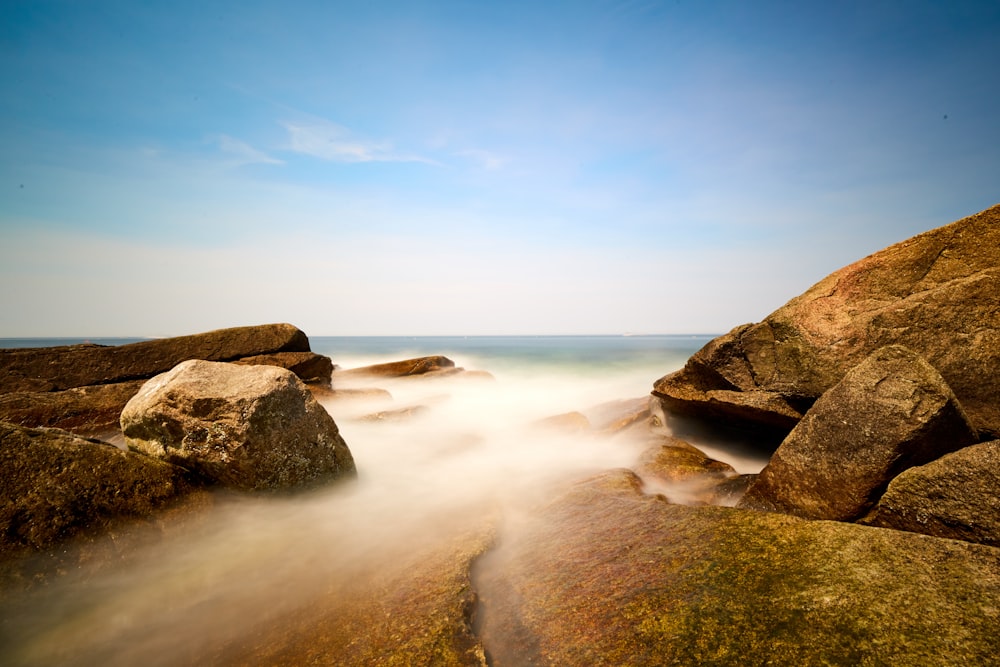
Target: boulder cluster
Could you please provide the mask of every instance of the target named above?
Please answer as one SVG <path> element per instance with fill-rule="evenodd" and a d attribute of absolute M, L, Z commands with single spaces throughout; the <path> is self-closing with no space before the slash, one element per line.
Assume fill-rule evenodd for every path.
<path fill-rule="evenodd" d="M 278 324 L 228 329 L 117 346 L 81 345 L 0 350 L 0 456 L 5 472 L 0 485 L 0 552 L 48 548 L 63 540 L 125 518 L 144 517 L 175 502 L 194 489 L 215 485 L 246 491 L 302 488 L 331 478 L 354 475 L 354 460 L 333 419 L 314 398 L 310 388 L 320 391 L 329 386 L 333 365 L 329 357 L 310 352 L 307 335 L 292 325 Z"/>

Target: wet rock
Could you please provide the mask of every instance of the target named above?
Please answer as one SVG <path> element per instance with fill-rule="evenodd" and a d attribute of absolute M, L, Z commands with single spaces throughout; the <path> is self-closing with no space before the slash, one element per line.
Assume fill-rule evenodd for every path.
<path fill-rule="evenodd" d="M 17 392 L 0 395 L 0 419 L 23 426 L 60 428 L 81 432 L 95 431 L 118 428 L 120 414 L 125 405 L 145 382 L 141 380 L 137 381 L 82 387 L 52 392 Z"/>
<path fill-rule="evenodd" d="M 0 531 L 0 551 L 6 555 L 25 549 L 36 550 L 49 548 L 86 530 L 103 528 L 122 518 L 146 516 L 174 501 L 193 487 L 182 468 L 133 452 L 127 452 L 100 441 L 83 438 L 59 429 L 26 428 L 0 421 Z"/>
<path fill-rule="evenodd" d="M 388 558 L 378 557 L 378 569 L 360 571 L 332 586 L 330 592 L 308 607 L 271 622 L 256 636 L 223 652 L 214 665 L 296 665 L 313 664 L 360 665 L 429 665 L 445 667 L 483 667 L 487 664 L 482 644 L 473 629 L 477 595 L 471 584 L 471 570 L 476 559 L 492 544 L 493 530 L 489 521 L 482 521 L 483 527 L 469 530 L 444 539 L 428 541 L 418 548 Z"/>
<path fill-rule="evenodd" d="M 985 544 L 1000 548 L 1000 441 L 992 441 L 961 449 L 922 466 L 911 468 L 893 479 L 870 516 L 861 521 L 866 524 Z"/>
<path fill-rule="evenodd" d="M 249 356 L 236 359 L 233 363 L 240 365 L 269 365 L 287 369 L 291 371 L 304 382 L 311 384 L 329 385 L 334 367 L 331 359 L 327 356 L 309 352 L 280 352 L 271 354 Z"/>
<path fill-rule="evenodd" d="M 245 366 L 192 360 L 148 381 L 122 412 L 121 425 L 128 447 L 195 471 L 203 478 L 233 488 L 245 490 L 292 488 L 355 473 L 354 461 L 332 418 L 292 372 L 271 366 Z"/>
<path fill-rule="evenodd" d="M 651 440 L 652 444 L 641 455 L 633 469 L 644 480 L 646 491 L 661 493 L 671 502 L 686 504 L 711 504 L 719 498 L 718 486 L 740 476 L 729 464 L 713 459 L 696 447 L 680 439 L 671 436 Z M 727 486 L 722 495 L 727 497 L 735 491 Z"/>
<path fill-rule="evenodd" d="M 309 352 L 309 341 L 305 334 L 289 323 L 223 329 L 194 335 L 152 340 L 117 346 L 79 345 L 43 348 L 0 350 L 0 393 L 23 391 L 56 391 L 85 386 L 145 379 L 169 370 L 183 361 L 193 359 L 216 361 L 230 361 L 243 357 L 281 352 Z"/>
<path fill-rule="evenodd" d="M 1000 287 L 1000 205 L 977 214 L 902 242 L 838 270 L 758 323 L 741 326 L 705 346 L 691 358 L 685 368 L 658 381 L 654 391 L 668 409 L 715 419 L 724 418 L 747 425 L 785 426 L 809 405 L 876 349 L 898 343 L 915 351 L 937 369 L 961 401 L 976 429 L 1000 438 L 1000 373 L 1000 310 L 995 306 Z"/>
<path fill-rule="evenodd" d="M 444 371 L 451 372 L 457 370 L 453 361 L 443 356 L 429 356 L 356 368 L 335 371 L 334 380 L 365 378 L 394 378 L 425 374 Z"/>
<path fill-rule="evenodd" d="M 570 434 L 589 433 L 591 430 L 591 424 L 588 418 L 583 414 L 577 411 L 573 411 L 544 418 L 533 423 L 533 427 L 546 430 L 550 430 Z"/>
<path fill-rule="evenodd" d="M 674 505 L 641 493 L 638 477 L 618 470 L 581 483 L 515 530 L 500 535 L 498 548 L 479 560 L 472 579 L 480 598 L 480 636 L 491 665 L 745 665 L 896 664 L 919 665 L 992 663 L 1000 647 L 1000 549 L 844 523 L 802 520 L 791 516 L 725 508 Z"/>
<path fill-rule="evenodd" d="M 861 516 L 876 502 L 892 479 L 903 471 L 976 442 L 976 435 L 954 395 L 934 368 L 909 349 L 896 345 L 882 348 L 845 375 L 840 382 L 824 394 L 780 446 L 740 502 L 741 507 L 778 511 L 814 519 L 852 520 Z"/>

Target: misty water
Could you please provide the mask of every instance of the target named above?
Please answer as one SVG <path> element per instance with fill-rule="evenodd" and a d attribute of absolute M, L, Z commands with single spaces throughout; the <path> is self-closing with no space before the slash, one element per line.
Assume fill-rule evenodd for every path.
<path fill-rule="evenodd" d="M 392 395 L 323 402 L 336 420 L 357 464 L 358 478 L 322 490 L 288 496 L 218 494 L 209 507 L 146 542 L 142 531 L 112 535 L 112 548 L 123 555 L 110 568 L 105 561 L 47 575 L 46 584 L 3 600 L 2 665 L 164 665 L 194 663 L 303 605 L 332 586 L 399 554 L 442 538 L 485 516 L 508 527 L 565 483 L 611 468 L 633 466 L 646 441 L 539 427 L 539 420 L 573 411 L 583 412 L 595 427 L 608 416 L 608 402 L 647 397 L 655 379 L 680 367 L 710 336 L 609 336 L 605 337 L 430 338 L 312 338 L 312 347 L 344 369 L 432 354 L 444 354 L 464 369 L 489 371 L 493 379 L 477 376 L 368 382 Z M 742 472 L 756 472 L 764 465 L 763 456 L 718 448 L 715 442 L 695 443 Z M 404 418 L 364 419 L 365 415 L 420 406 Z"/>

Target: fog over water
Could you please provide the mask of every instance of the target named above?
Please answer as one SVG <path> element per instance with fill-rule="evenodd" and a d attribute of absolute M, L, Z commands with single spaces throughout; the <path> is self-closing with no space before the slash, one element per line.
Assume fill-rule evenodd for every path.
<path fill-rule="evenodd" d="M 145 545 L 139 536 L 115 535 L 115 545 L 130 557 L 115 567 L 67 572 L 25 598 L 4 601 L 5 625 L 0 663 L 7 665 L 166 665 L 195 662 L 229 641 L 237 641 L 379 562 L 438 539 L 485 518 L 509 528 L 516 517 L 542 502 L 563 484 L 606 469 L 632 466 L 647 443 L 641 438 L 599 436 L 569 429 L 539 427 L 538 420 L 572 411 L 584 412 L 596 430 L 611 412 L 602 403 L 647 397 L 656 378 L 678 368 L 708 337 L 571 337 L 563 339 L 313 339 L 313 350 L 330 355 L 340 367 L 347 368 L 435 353 L 444 354 L 466 369 L 490 371 L 494 379 L 462 376 L 372 382 L 392 396 L 323 402 L 337 422 L 357 464 L 358 478 L 317 492 L 288 496 L 220 495 L 211 509 Z M 743 472 L 759 471 L 764 459 L 710 451 Z M 420 406 L 404 418 L 362 419 L 365 415 Z"/>

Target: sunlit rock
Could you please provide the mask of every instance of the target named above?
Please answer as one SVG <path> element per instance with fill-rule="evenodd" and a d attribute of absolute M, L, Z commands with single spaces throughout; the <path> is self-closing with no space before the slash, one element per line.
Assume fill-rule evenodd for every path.
<path fill-rule="evenodd" d="M 182 361 L 193 359 L 216 361 L 230 361 L 243 357 L 289 351 L 309 352 L 309 340 L 303 332 L 289 323 L 223 329 L 192 335 L 152 340 L 117 346 L 103 346 L 88 344 L 56 347 L 11 349 L 0 350 L 0 393 L 19 391 L 55 391 L 77 387 L 148 378 L 171 369 Z"/>
<path fill-rule="evenodd" d="M 16 392 L 0 395 L 0 419 L 25 426 L 59 428 L 81 432 L 89 432 L 117 428 L 120 414 L 125 405 L 143 384 L 142 380 L 74 388 L 60 391 L 44 392 Z"/>
<path fill-rule="evenodd" d="M 861 516 L 876 502 L 889 483 L 900 472 L 976 442 L 976 434 L 953 393 L 935 369 L 909 349 L 896 345 L 882 348 L 845 375 L 840 382 L 824 394 L 786 438 L 740 502 L 740 506 L 777 511 L 815 519 L 852 520 Z"/>
<path fill-rule="evenodd" d="M 204 478 L 233 488 L 249 490 L 288 488 L 355 473 L 354 461 L 332 418 L 293 373 L 273 366 L 244 366 L 192 360 L 148 381 L 122 412 L 121 425 L 129 447 L 195 471 Z"/>
<path fill-rule="evenodd" d="M 989 435 L 1000 436 L 1000 372 L 1000 310 L 995 306 L 1000 289 L 1000 205 L 904 241 L 832 273 L 757 324 L 742 326 L 708 344 L 690 359 L 685 368 L 658 381 L 654 393 L 664 400 L 666 409 L 731 421 L 745 426 L 790 427 L 796 411 L 801 412 L 872 352 L 889 344 L 903 344 L 929 361 L 942 375 L 962 403 L 975 427 Z"/>
<path fill-rule="evenodd" d="M 922 466 L 911 468 L 894 478 L 869 517 L 862 521 L 867 524 L 980 543 L 1000 547 L 1000 441 L 991 441 L 961 449 Z"/>
<path fill-rule="evenodd" d="M 303 381 L 310 384 L 329 385 L 334 366 L 331 359 L 327 356 L 309 352 L 300 351 L 298 352 L 279 352 L 270 354 L 249 356 L 237 359 L 233 363 L 240 365 L 269 365 L 287 369 L 291 371 Z"/>
<path fill-rule="evenodd" d="M 620 470 L 582 482 L 513 531 L 501 534 L 497 548 L 478 562 L 473 582 L 480 599 L 480 637 L 491 665 L 730 665 L 991 664 L 1000 649 L 1000 549 L 838 522 L 804 520 L 785 515 L 724 508 L 675 505 L 642 493 L 638 477 Z"/>
<path fill-rule="evenodd" d="M 350 369 L 336 370 L 334 374 L 335 386 L 336 380 L 353 379 L 380 378 L 395 378 L 439 372 L 451 372 L 456 371 L 454 362 L 446 357 L 439 356 L 429 356 Z"/>

